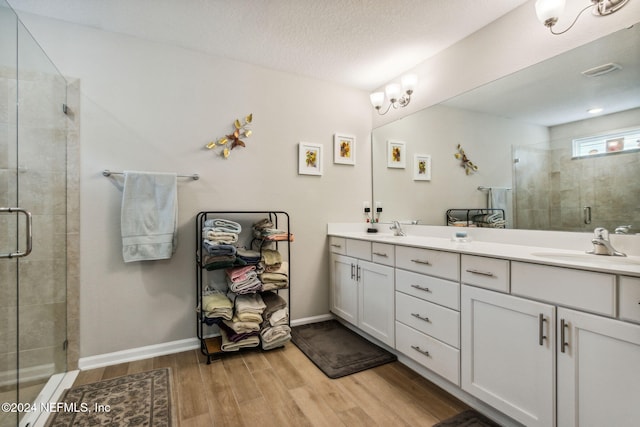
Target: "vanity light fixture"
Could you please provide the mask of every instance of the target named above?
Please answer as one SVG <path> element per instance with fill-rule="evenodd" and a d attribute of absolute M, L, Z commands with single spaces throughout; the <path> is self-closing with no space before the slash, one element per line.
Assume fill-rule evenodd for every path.
<path fill-rule="evenodd" d="M 564 10 L 566 0 L 537 0 L 535 4 L 535 8 L 538 19 L 547 27 L 549 28 L 551 33 L 555 35 L 563 34 L 572 28 L 582 13 L 591 8 L 594 16 L 606 16 L 614 13 L 622 8 L 629 0 L 590 0 L 591 4 L 580 11 L 571 25 L 566 29 L 560 32 L 554 32 L 553 27 L 558 21 L 559 17 Z"/>
<path fill-rule="evenodd" d="M 370 95 L 370 99 L 373 106 L 380 115 L 384 115 L 393 107 L 394 109 L 406 107 L 410 102 L 412 93 L 413 93 L 417 83 L 417 76 L 414 74 L 407 74 L 401 78 L 401 84 L 395 83 L 390 84 L 385 87 L 385 92 L 375 92 Z M 385 98 L 385 93 L 389 103 L 386 109 L 382 113 L 381 111 Z"/>

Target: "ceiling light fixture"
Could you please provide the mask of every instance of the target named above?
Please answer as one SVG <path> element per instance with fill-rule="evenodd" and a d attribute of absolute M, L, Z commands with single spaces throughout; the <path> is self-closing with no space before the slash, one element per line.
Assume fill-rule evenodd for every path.
<path fill-rule="evenodd" d="M 409 74 L 401 77 L 401 84 L 395 83 L 390 84 L 385 87 L 385 92 L 375 92 L 370 95 L 370 99 L 373 106 L 380 115 L 384 115 L 393 107 L 394 109 L 406 107 L 410 102 L 412 93 L 413 93 L 417 83 L 417 76 L 414 74 Z M 385 99 L 385 93 L 389 103 L 384 112 L 380 112 Z"/>
<path fill-rule="evenodd" d="M 591 4 L 580 11 L 571 25 L 563 31 L 559 32 L 554 32 L 553 27 L 557 22 L 565 7 L 565 0 L 537 0 L 535 4 L 536 13 L 538 18 L 543 24 L 549 28 L 551 33 L 555 35 L 563 34 L 572 28 L 582 13 L 591 8 L 593 9 L 592 14 L 596 16 L 606 16 L 614 13 L 622 8 L 629 0 L 590 0 Z"/>

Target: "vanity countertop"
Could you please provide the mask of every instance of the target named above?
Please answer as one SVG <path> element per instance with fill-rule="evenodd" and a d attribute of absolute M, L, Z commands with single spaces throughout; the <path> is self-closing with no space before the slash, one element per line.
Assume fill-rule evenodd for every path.
<path fill-rule="evenodd" d="M 357 231 L 329 231 L 328 235 L 352 239 L 365 240 L 373 242 L 455 252 L 465 254 L 482 256 L 549 265 L 640 277 L 640 256 L 630 256 L 624 257 L 587 254 L 583 251 L 501 243 L 476 240 L 465 242 L 454 241 L 450 238 L 408 235 L 404 236 L 397 236 L 387 233 L 369 233 Z"/>

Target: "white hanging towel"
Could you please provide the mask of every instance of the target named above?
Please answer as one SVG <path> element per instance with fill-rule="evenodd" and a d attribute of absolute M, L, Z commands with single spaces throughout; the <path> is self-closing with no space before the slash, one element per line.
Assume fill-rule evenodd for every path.
<path fill-rule="evenodd" d="M 177 191 L 177 173 L 159 173 L 124 171 L 124 183 L 121 216 L 122 251 L 125 262 L 166 259 L 170 258 L 175 251 L 177 240 L 177 214 L 178 210 Z"/>
<path fill-rule="evenodd" d="M 511 214 L 508 208 L 508 189 L 504 188 L 489 188 L 488 191 L 487 200 L 488 208 L 498 209 L 502 209 L 504 212 L 504 219 L 506 220 L 506 224 L 505 228 L 509 228 L 511 223 Z"/>

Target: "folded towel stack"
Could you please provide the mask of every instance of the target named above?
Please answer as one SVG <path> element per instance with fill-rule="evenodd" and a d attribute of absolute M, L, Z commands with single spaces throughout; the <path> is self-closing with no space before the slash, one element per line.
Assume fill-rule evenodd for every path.
<path fill-rule="evenodd" d="M 255 265 L 260 262 L 262 257 L 260 251 L 253 250 L 242 247 L 237 249 L 236 256 L 240 259 L 244 261 L 248 265 Z"/>
<path fill-rule="evenodd" d="M 224 323 L 220 325 L 220 333 L 222 341 L 221 346 L 221 350 L 225 352 L 237 351 L 243 348 L 250 348 L 260 346 L 260 339 L 257 332 L 242 334 L 234 334 L 232 329 L 228 328 Z"/>
<path fill-rule="evenodd" d="M 266 307 L 266 306 L 260 294 L 256 293 L 254 294 L 238 295 L 235 300 L 235 314 L 239 321 L 246 322 L 251 322 L 262 323 L 263 319 L 262 315 Z"/>
<path fill-rule="evenodd" d="M 287 304 L 285 300 L 275 292 L 269 291 L 261 293 L 265 308 L 263 314 L 264 321 L 260 333 L 263 349 L 267 350 L 281 346 L 291 339 Z"/>
<path fill-rule="evenodd" d="M 276 271 L 281 268 L 282 262 L 282 257 L 279 251 L 272 249 L 262 249 L 262 259 L 261 261 L 264 266 L 264 271 Z"/>
<path fill-rule="evenodd" d="M 274 225 L 267 217 L 253 224 L 252 228 L 254 237 L 258 239 L 270 241 L 289 241 L 293 242 L 294 238 L 293 234 L 287 232 L 274 227 Z"/>
<path fill-rule="evenodd" d="M 202 308 L 205 318 L 218 318 L 231 320 L 233 315 L 233 304 L 229 298 L 224 294 L 218 291 L 211 292 L 205 292 L 202 299 Z"/>
<path fill-rule="evenodd" d="M 208 270 L 215 270 L 240 265 L 246 265 L 246 262 L 238 258 L 236 245 L 241 229 L 241 225 L 233 221 L 222 219 L 209 219 L 204 221 L 202 232 L 204 257 L 203 255 L 202 265 Z"/>
<path fill-rule="evenodd" d="M 258 276 L 262 284 L 262 290 L 265 291 L 287 288 L 289 286 L 288 269 L 288 262 L 284 261 L 280 265 L 279 269 L 272 271 L 266 271 Z"/>
<path fill-rule="evenodd" d="M 246 266 L 230 268 L 225 270 L 227 277 L 227 284 L 230 291 L 239 294 L 246 294 L 258 292 L 262 289 L 262 284 L 258 277 L 255 265 L 248 265 Z"/>

